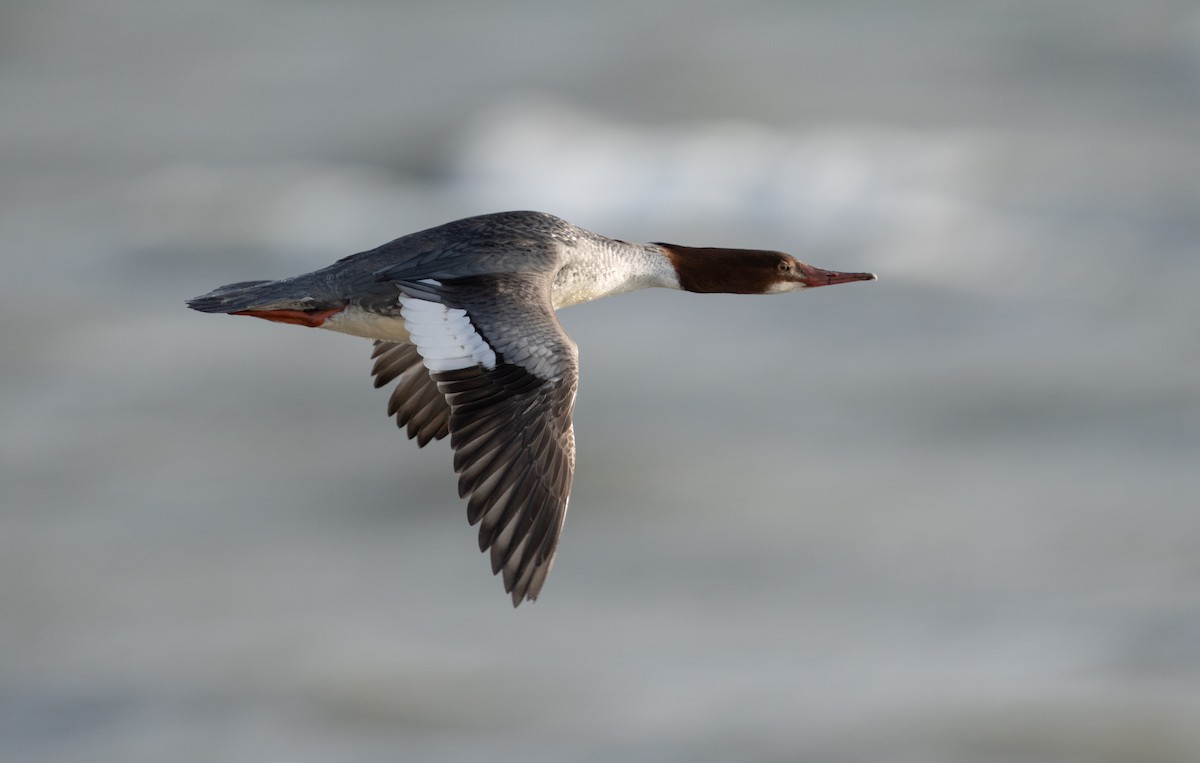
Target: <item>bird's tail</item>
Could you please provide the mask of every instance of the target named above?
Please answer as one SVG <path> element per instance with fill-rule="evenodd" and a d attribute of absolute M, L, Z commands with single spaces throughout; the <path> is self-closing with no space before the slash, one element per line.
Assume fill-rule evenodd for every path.
<path fill-rule="evenodd" d="M 210 292 L 187 301 L 187 306 L 200 312 L 234 314 L 279 311 L 319 311 L 344 304 L 333 298 L 327 299 L 314 295 L 310 288 L 301 288 L 294 278 L 275 281 L 245 281 L 222 286 Z"/>
<path fill-rule="evenodd" d="M 234 283 L 222 286 L 208 293 L 188 300 L 187 304 L 191 309 L 208 313 L 233 313 L 250 309 L 261 309 L 278 304 L 278 295 L 272 293 L 271 285 L 276 282 L 260 280 Z"/>

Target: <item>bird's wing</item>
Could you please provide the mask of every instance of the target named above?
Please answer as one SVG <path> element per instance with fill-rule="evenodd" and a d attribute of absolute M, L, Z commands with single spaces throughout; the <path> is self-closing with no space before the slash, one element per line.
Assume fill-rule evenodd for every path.
<path fill-rule="evenodd" d="M 448 425 L 461 496 L 468 499 L 468 521 L 480 524 L 479 549 L 490 550 L 493 573 L 502 573 L 505 590 L 511 593 L 514 604 L 537 597 L 550 570 L 565 517 L 574 467 L 572 416 L 578 381 L 577 349 L 554 315 L 547 282 L 531 276 L 508 274 L 442 280 L 396 281 L 405 325 L 426 369 L 449 407 Z M 400 350 L 379 351 L 381 359 Z"/>
<path fill-rule="evenodd" d="M 450 406 L 425 367 L 416 346 L 407 343 L 376 340 L 372 356 L 375 361 L 372 371 L 375 387 L 381 387 L 399 379 L 389 399 L 387 415 L 396 417 L 398 426 L 406 429 L 408 437 L 416 440 L 422 448 L 431 440 L 444 438 L 449 432 Z"/>

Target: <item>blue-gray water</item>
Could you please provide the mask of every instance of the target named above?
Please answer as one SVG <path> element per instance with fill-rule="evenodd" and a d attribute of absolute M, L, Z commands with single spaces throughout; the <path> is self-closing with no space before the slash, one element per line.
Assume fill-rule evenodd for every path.
<path fill-rule="evenodd" d="M 7 4 L 0 12 L 0 690 L 0 759 L 18 761 L 967 761 L 1167 762 L 1200 760 L 1200 8 L 1191 2 L 594 3 L 68 2 Z M 561 316 L 582 350 L 578 473 L 560 557 L 540 601 L 513 611 L 467 526 L 444 444 L 418 451 L 385 417 L 386 394 L 370 388 L 368 343 L 343 336 L 188 312 L 182 301 L 227 281 L 292 275 L 419 228 L 472 213 L 540 208 L 616 238 L 785 249 L 826 268 L 877 270 L 880 281 L 767 299 L 642 292 L 572 309 Z"/>

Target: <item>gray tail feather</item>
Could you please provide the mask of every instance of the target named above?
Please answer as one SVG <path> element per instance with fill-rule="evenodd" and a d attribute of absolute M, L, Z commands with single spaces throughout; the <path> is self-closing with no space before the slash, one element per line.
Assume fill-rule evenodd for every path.
<path fill-rule="evenodd" d="M 344 306 L 347 302 L 336 296 L 324 296 L 328 290 L 328 284 L 314 283 L 303 278 L 283 278 L 283 281 L 244 281 L 233 283 L 187 301 L 187 306 L 204 313 L 234 313 L 246 310 L 286 310 L 317 311 L 327 307 Z M 313 296 L 314 287 L 322 296 Z"/>
<path fill-rule="evenodd" d="M 230 283 L 187 301 L 187 306 L 204 313 L 233 313 L 243 310 L 248 310 L 278 301 L 278 295 L 271 294 L 272 289 L 268 288 L 275 281 L 241 281 L 237 283 Z"/>
<path fill-rule="evenodd" d="M 284 278 L 284 281 L 243 281 L 232 283 L 193 299 L 187 300 L 187 306 L 204 313 L 234 313 L 246 310 L 292 310 L 311 311 L 336 305 L 337 301 L 320 300 L 307 293 L 307 289 L 297 287 L 295 278 Z"/>

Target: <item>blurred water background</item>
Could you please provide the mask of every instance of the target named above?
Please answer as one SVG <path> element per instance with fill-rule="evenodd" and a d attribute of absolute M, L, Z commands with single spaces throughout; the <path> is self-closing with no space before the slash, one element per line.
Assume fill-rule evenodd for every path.
<path fill-rule="evenodd" d="M 561 2 L 7 1 L 0 10 L 0 753 L 4 761 L 1015 761 L 1200 761 L 1200 6 L 1174 0 L 974 3 L 880 0 L 856 3 Z M 444 444 L 418 451 L 385 416 L 386 394 L 371 388 L 366 340 L 186 311 L 183 300 L 228 281 L 294 275 L 418 229 L 482 211 L 541 208 L 614 238 L 784 249 L 825 268 L 878 271 L 880 282 L 765 299 L 645 291 L 571 309 L 560 316 L 582 349 L 578 473 L 560 556 L 541 600 L 514 611 L 474 546 Z"/>

